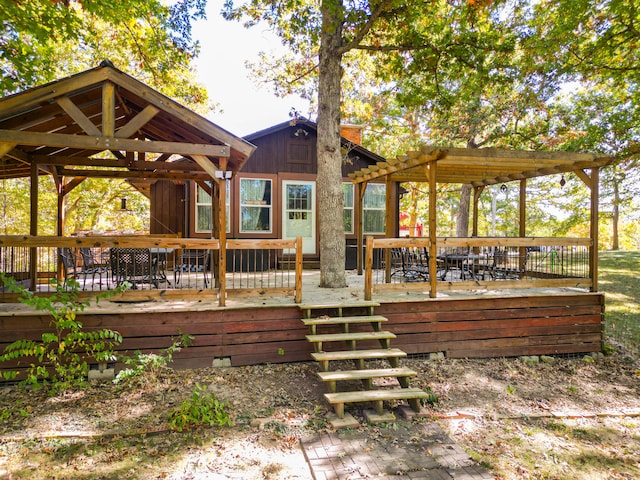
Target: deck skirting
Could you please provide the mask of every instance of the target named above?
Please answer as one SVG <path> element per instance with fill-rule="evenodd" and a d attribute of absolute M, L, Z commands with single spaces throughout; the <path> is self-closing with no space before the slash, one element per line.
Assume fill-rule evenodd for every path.
<path fill-rule="evenodd" d="M 375 312 L 388 318 L 385 327 L 397 334 L 392 344 L 412 356 L 440 352 L 451 358 L 477 358 L 584 353 L 601 351 L 604 319 L 604 293 L 578 293 L 572 294 L 461 298 L 457 299 L 433 299 L 399 302 L 381 302 Z M 194 336 L 193 344 L 174 355 L 174 368 L 191 368 L 211 366 L 214 359 L 229 358 L 232 366 L 303 361 L 311 361 L 312 346 L 305 340 L 308 330 L 301 321 L 302 313 L 297 305 L 237 307 L 187 310 L 166 308 L 161 311 L 140 304 L 110 312 L 82 312 L 79 319 L 87 329 L 109 328 L 120 332 L 124 340 L 119 350 L 130 353 L 136 351 L 157 352 L 171 345 L 182 333 Z M 13 341 L 20 339 L 38 339 L 48 329 L 49 317 L 37 313 L 16 315 L 6 312 L 0 314 L 0 350 Z M 8 364 L 1 364 L 0 370 L 16 366 Z M 379 347 L 377 340 L 372 340 L 371 348 Z M 357 332 L 360 327 L 354 324 L 352 331 Z"/>

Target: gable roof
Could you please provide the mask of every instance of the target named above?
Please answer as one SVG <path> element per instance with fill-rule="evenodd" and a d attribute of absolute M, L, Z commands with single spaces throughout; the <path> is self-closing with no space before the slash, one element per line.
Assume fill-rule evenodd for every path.
<path fill-rule="evenodd" d="M 36 164 L 41 172 L 64 176 L 90 176 L 140 178 L 203 179 L 214 177 L 218 169 L 238 171 L 255 150 L 255 146 L 223 129 L 203 117 L 116 68 L 109 61 L 104 61 L 98 67 L 0 99 L 0 178 L 29 177 L 32 165 Z M 174 164 L 170 159 L 174 155 L 188 157 L 192 161 Z M 160 154 L 152 159 L 146 153 Z M 87 169 L 83 167 L 99 167 L 99 169 Z"/>
<path fill-rule="evenodd" d="M 300 117 L 294 121 L 287 121 L 242 137 L 249 142 L 254 142 L 259 139 L 287 129 L 297 125 L 304 126 L 317 134 L 317 124 L 303 117 Z M 342 136 L 341 137 L 341 145 L 363 156 L 370 162 L 384 162 L 385 158 L 367 149 L 356 143 L 351 142 L 350 140 Z"/>

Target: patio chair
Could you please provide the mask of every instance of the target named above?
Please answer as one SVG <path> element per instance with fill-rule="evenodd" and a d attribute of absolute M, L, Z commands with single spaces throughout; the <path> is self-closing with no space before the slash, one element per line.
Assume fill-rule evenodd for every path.
<path fill-rule="evenodd" d="M 406 248 L 391 248 L 391 260 L 392 270 L 391 277 L 400 278 L 400 281 L 405 282 L 428 281 L 428 262 L 424 263 L 421 256 Z"/>
<path fill-rule="evenodd" d="M 174 284 L 178 285 L 181 279 L 182 273 L 195 272 L 202 272 L 204 279 L 204 285 L 206 289 L 208 285 L 208 276 L 207 272 L 209 268 L 209 250 L 184 249 L 179 256 L 174 269 Z"/>
<path fill-rule="evenodd" d="M 159 286 L 157 275 L 157 265 L 155 265 L 149 249 L 141 248 L 110 248 L 110 260 L 112 280 L 119 286 L 126 281 L 131 283 L 133 289 L 136 289 L 138 284 L 147 283 L 153 284 L 157 289 Z"/>
<path fill-rule="evenodd" d="M 63 288 L 66 289 L 68 281 L 73 278 L 78 282 L 82 276 L 83 281 L 82 288 L 86 291 L 86 285 L 87 277 L 90 273 L 84 267 L 83 261 L 79 263 L 76 255 L 71 248 L 66 247 L 64 248 L 59 248 L 58 251 L 61 261 L 63 269 Z"/>
<path fill-rule="evenodd" d="M 102 278 L 104 274 L 106 278 L 106 286 L 109 282 L 109 266 L 97 260 L 92 249 L 90 248 L 81 248 L 80 251 L 82 258 L 82 266 L 85 277 L 91 274 L 92 280 L 92 287 L 95 282 L 96 277 L 98 277 L 100 287 L 103 285 Z"/>

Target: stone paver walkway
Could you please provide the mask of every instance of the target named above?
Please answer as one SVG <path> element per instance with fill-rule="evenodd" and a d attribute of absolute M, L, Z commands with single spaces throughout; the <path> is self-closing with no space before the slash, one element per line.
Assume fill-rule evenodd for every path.
<path fill-rule="evenodd" d="M 369 427 L 365 430 L 340 430 L 336 432 L 316 435 L 302 440 L 302 445 L 305 457 L 315 480 L 349 480 L 374 479 L 412 480 L 416 479 L 443 480 L 491 480 L 495 478 L 490 472 L 474 463 L 472 459 L 435 423 L 430 420 L 423 423 L 397 423 L 384 427 Z"/>

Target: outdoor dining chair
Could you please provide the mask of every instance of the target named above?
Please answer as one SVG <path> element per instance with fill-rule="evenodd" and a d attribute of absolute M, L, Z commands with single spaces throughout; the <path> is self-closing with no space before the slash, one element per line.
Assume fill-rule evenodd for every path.
<path fill-rule="evenodd" d="M 209 268 L 209 250 L 188 249 L 184 249 L 179 256 L 174 269 L 174 282 L 176 286 L 180 283 L 183 272 L 187 273 L 192 272 L 198 273 L 199 272 L 203 273 L 204 283 L 206 289 L 208 285 L 208 276 L 207 271 Z"/>
<path fill-rule="evenodd" d="M 155 265 L 149 249 L 145 248 L 110 248 L 110 262 L 112 279 L 118 287 L 125 282 L 131 283 L 133 289 L 136 289 L 138 284 L 149 283 L 158 288 L 159 284 L 157 276 L 157 265 Z"/>

